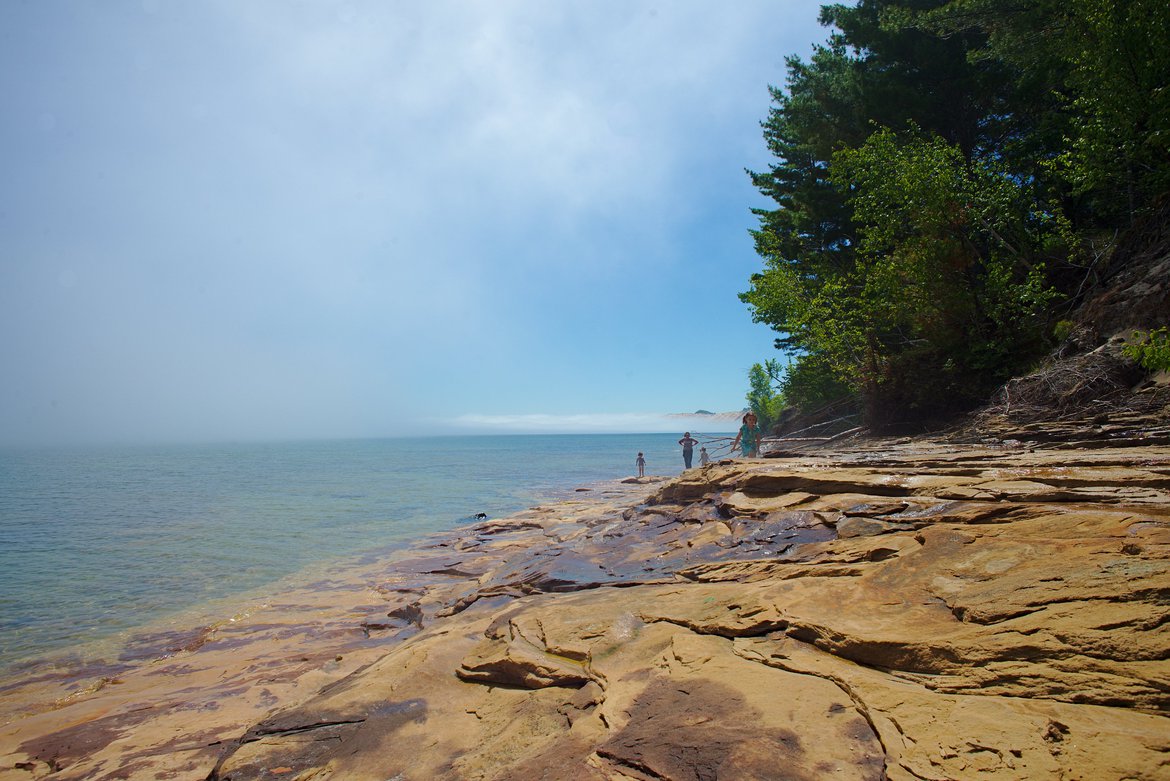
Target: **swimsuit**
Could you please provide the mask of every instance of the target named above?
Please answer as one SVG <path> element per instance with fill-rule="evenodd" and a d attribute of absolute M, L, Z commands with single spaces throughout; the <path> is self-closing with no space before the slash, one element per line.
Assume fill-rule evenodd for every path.
<path fill-rule="evenodd" d="M 753 456 L 757 450 L 759 445 L 758 440 L 760 432 L 759 426 L 753 427 L 744 424 L 740 430 L 742 452 L 744 456 Z"/>

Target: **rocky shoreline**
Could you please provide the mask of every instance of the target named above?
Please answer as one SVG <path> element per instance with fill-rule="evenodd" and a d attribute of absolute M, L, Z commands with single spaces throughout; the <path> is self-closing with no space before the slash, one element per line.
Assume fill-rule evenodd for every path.
<path fill-rule="evenodd" d="M 471 527 L 369 573 L 370 579 L 318 584 L 295 604 L 272 605 L 163 659 L 43 710 L 12 717 L 0 732 L 0 778 L 351 779 L 958 779 L 969 778 L 1170 779 L 1170 446 L 1141 436 L 1072 450 L 1023 440 L 968 444 L 923 440 L 863 440 L 779 459 L 720 462 L 667 482 L 609 486 L 580 501 L 548 505 Z"/>
<path fill-rule="evenodd" d="M 365 556 L 300 585 L 280 585 L 266 597 L 249 601 L 224 600 L 217 613 L 226 617 L 203 625 L 180 617 L 140 632 L 121 645 L 114 643 L 42 660 L 0 680 L 0 779 L 73 778 L 206 778 L 223 750 L 223 742 L 233 740 L 275 708 L 291 705 L 370 663 L 421 628 L 411 605 L 426 593 L 464 592 L 468 575 L 457 568 L 462 554 L 451 555 L 452 547 L 476 536 L 469 528 L 457 528 L 383 557 Z M 579 489 L 515 516 L 547 517 L 551 512 L 568 521 L 580 515 L 642 502 L 664 477 L 629 483 L 603 483 Z M 489 535 L 500 520 L 479 524 Z"/>

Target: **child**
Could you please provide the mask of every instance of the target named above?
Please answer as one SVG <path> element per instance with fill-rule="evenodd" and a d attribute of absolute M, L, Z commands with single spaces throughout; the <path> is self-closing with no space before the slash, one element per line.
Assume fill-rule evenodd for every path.
<path fill-rule="evenodd" d="M 699 456 L 700 466 L 706 466 L 710 461 L 709 455 L 704 445 L 703 447 L 700 448 L 700 452 Z"/>
<path fill-rule="evenodd" d="M 732 445 L 732 450 L 742 445 L 742 453 L 745 458 L 754 458 L 759 456 L 760 444 L 763 432 L 758 423 L 758 418 L 754 412 L 748 411 L 743 418 L 743 424 L 738 432 Z"/>
<path fill-rule="evenodd" d="M 643 452 L 639 452 L 637 456 L 636 463 L 638 471 L 638 478 L 644 477 L 644 471 L 646 462 L 643 456 Z"/>

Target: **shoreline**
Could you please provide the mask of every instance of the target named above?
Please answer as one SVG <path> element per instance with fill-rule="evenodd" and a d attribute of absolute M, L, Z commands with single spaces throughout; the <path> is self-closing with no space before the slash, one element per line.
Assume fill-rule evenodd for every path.
<path fill-rule="evenodd" d="M 209 447 L 177 444 L 147 448 L 99 447 L 83 451 L 14 451 L 5 455 L 0 505 L 7 544 L 2 558 L 10 573 L 3 590 L 7 600 L 0 642 L 4 668 L 92 643 L 95 638 L 124 636 L 147 622 L 191 612 L 190 608 L 260 591 L 325 559 L 334 561 L 411 544 L 422 535 L 470 522 L 478 510 L 502 517 L 583 485 L 633 474 L 633 447 L 665 448 L 671 435 L 557 436 L 480 437 L 463 444 L 440 439 L 255 443 Z M 654 471 L 672 473 L 675 459 L 657 458 Z"/>
<path fill-rule="evenodd" d="M 391 561 L 425 543 L 431 537 L 453 534 L 476 523 L 474 517 L 468 516 L 450 518 L 447 529 L 427 530 L 405 539 L 393 528 L 389 533 L 400 537 L 358 550 L 334 554 L 278 576 L 272 580 L 176 608 L 165 610 L 142 622 L 114 629 L 95 638 L 32 651 L 0 661 L 0 693 L 19 679 L 41 670 L 94 665 L 129 652 L 132 659 L 142 661 L 151 651 L 141 641 L 152 636 L 156 643 L 165 643 L 167 633 L 174 634 L 176 642 L 191 632 L 230 621 L 269 599 L 284 593 L 303 589 L 344 569 L 368 569 Z M 579 498 L 610 483 L 620 483 L 624 478 L 604 478 L 578 484 L 544 480 L 540 486 L 528 491 L 530 503 L 514 504 L 515 509 L 498 517 L 506 517 L 538 505 Z"/>
<path fill-rule="evenodd" d="M 429 533 L 404 545 L 367 551 L 315 564 L 258 589 L 204 603 L 143 625 L 132 631 L 17 662 L 0 682 L 0 779 L 39 777 L 35 769 L 20 767 L 18 744 L 25 736 L 51 730 L 58 724 L 84 723 L 98 713 L 125 711 L 122 727 L 132 726 L 130 703 L 147 696 L 164 702 L 183 696 L 182 710 L 199 712 L 201 721 L 219 724 L 216 740 L 231 737 L 275 707 L 286 706 L 367 665 L 422 628 L 408 605 L 430 592 L 444 593 L 475 578 L 451 566 L 449 550 L 487 525 L 496 534 L 531 517 L 552 513 L 568 518 L 625 507 L 671 478 L 650 476 L 636 483 L 624 477 L 551 492 L 539 504 L 502 517 L 461 523 L 449 530 Z M 244 677 L 261 668 L 253 696 L 237 697 Z"/>
<path fill-rule="evenodd" d="M 31 672 L 78 667 L 98 668 L 102 666 L 121 667 L 117 662 L 132 663 L 148 662 L 181 649 L 166 649 L 164 645 L 187 645 L 190 638 L 243 619 L 282 596 L 319 587 L 341 570 L 354 572 L 358 580 L 377 577 L 380 571 L 402 558 L 429 547 L 432 541 L 458 535 L 484 522 L 470 517 L 463 517 L 446 530 L 429 531 L 411 540 L 390 543 L 317 561 L 269 582 L 234 593 L 199 602 L 88 642 L 48 649 L 0 664 L 0 692 L 4 692 Z M 573 487 L 561 487 L 541 493 L 534 504 L 489 520 L 501 521 L 543 506 L 587 500 L 598 492 L 636 478 L 613 478 Z M 666 482 L 678 476 L 647 476 L 646 484 Z"/>

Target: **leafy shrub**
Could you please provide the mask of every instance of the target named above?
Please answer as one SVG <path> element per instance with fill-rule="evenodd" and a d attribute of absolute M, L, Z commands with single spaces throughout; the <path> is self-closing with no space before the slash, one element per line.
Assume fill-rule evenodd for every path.
<path fill-rule="evenodd" d="M 1161 371 L 1170 371 L 1170 327 L 1164 327 L 1148 332 L 1135 331 L 1133 335 L 1134 341 L 1122 347 L 1123 353 L 1151 373 Z"/>

